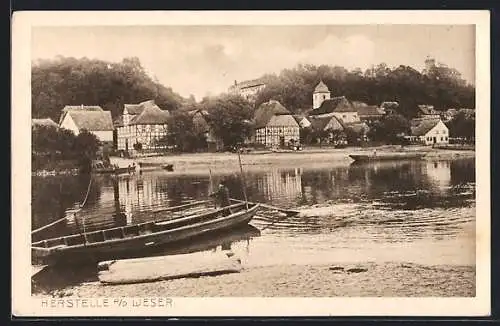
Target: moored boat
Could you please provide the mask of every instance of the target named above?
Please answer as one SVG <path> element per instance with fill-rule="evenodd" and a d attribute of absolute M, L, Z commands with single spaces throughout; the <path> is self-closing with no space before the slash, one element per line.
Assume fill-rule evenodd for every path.
<path fill-rule="evenodd" d="M 418 159 L 422 159 L 427 153 L 413 152 L 395 152 L 393 153 L 384 153 L 362 154 L 351 154 L 348 156 L 354 160 L 354 161 L 359 162 L 387 161 L 390 160 L 401 160 Z"/>
<path fill-rule="evenodd" d="M 162 165 L 162 168 L 165 170 L 169 171 L 173 171 L 173 164 L 165 164 L 167 165 Z"/>
<path fill-rule="evenodd" d="M 190 214 L 181 212 L 177 217 L 172 218 L 171 210 L 164 208 L 165 216 L 157 220 L 143 223 L 78 234 L 43 240 L 32 243 L 32 258 L 35 262 L 44 264 L 73 263 L 84 261 L 97 261 L 116 258 L 118 256 L 124 256 L 167 244 L 174 244 L 184 240 L 245 224 L 251 220 L 257 212 L 259 204 L 250 204 L 247 210 L 244 202 L 218 209 L 206 207 L 201 212 Z"/>

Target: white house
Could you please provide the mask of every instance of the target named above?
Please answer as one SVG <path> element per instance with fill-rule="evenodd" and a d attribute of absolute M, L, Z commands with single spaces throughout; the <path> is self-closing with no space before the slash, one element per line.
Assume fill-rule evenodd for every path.
<path fill-rule="evenodd" d="M 441 144 L 449 144 L 449 132 L 448 128 L 441 119 L 414 119 L 411 123 L 411 136 L 408 138 L 412 141 L 420 141 L 426 145 Z"/>
<path fill-rule="evenodd" d="M 59 127 L 70 130 L 77 136 L 84 129 L 93 134 L 102 142 L 113 142 L 113 128 L 114 130 L 112 119 L 111 112 L 102 110 L 101 108 L 95 106 L 89 107 L 83 106 L 66 106 L 63 110 L 60 121 Z"/>

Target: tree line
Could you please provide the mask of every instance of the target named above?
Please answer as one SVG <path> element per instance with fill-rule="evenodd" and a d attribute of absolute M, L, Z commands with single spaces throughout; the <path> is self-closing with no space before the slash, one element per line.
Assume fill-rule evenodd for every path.
<path fill-rule="evenodd" d="M 311 107 L 313 90 L 321 79 L 327 85 L 334 96 L 344 95 L 351 101 L 361 101 L 371 105 L 380 105 L 383 101 L 398 102 L 395 113 L 370 126 L 369 138 L 388 142 L 393 141 L 399 133 L 409 132 L 409 119 L 416 117 L 418 104 L 430 104 L 438 108 L 474 107 L 475 97 L 475 87 L 466 83 L 455 69 L 440 64 L 423 73 L 408 66 L 391 68 L 382 63 L 363 72 L 359 69 L 349 70 L 339 66 L 319 65 L 298 65 L 294 68 L 282 70 L 279 74 L 268 74 L 261 77 L 267 86 L 257 94 L 254 102 L 250 102 L 239 96 L 227 94 L 204 98 L 198 103 L 191 97 L 186 99 L 148 75 L 138 58 L 126 58 L 117 63 L 85 58 L 81 59 L 58 57 L 52 60 L 39 60 L 32 63 L 32 117 L 37 118 L 51 118 L 57 122 L 62 109 L 66 105 L 100 105 L 105 110 L 110 110 L 114 118 L 121 114 L 125 103 L 136 103 L 153 98 L 160 108 L 169 110 L 172 114 L 169 123 L 170 132 L 161 142 L 175 147 L 182 151 L 193 151 L 206 147 L 205 133 L 194 125 L 190 111 L 199 110 L 208 112 L 207 121 L 214 135 L 221 140 L 226 147 L 234 146 L 242 142 L 252 134 L 252 121 L 256 107 L 271 99 L 277 100 L 293 113 L 306 113 Z M 451 136 L 474 137 L 474 122 L 470 116 L 459 115 L 449 123 Z M 52 135 L 48 139 L 57 138 L 59 142 L 67 141 L 69 147 L 73 146 L 69 136 L 62 132 L 59 138 Z M 360 136 L 348 130 L 346 137 L 354 141 Z M 34 134 L 34 139 L 40 136 Z"/>
<path fill-rule="evenodd" d="M 304 113 L 312 107 L 312 95 L 315 87 L 321 79 L 329 88 L 333 96 L 344 96 L 352 101 L 360 101 L 372 105 L 379 105 L 384 102 L 399 102 L 398 113 L 409 119 L 415 117 L 417 113 L 417 107 L 421 104 L 430 104 L 438 109 L 457 108 L 474 108 L 475 102 L 475 88 L 464 80 L 456 69 L 441 65 L 437 65 L 429 69 L 426 73 L 420 72 L 409 66 L 390 67 L 382 63 L 363 72 L 359 69 L 350 70 L 339 66 L 300 64 L 291 69 L 284 69 L 278 74 L 268 74 L 261 77 L 262 81 L 268 86 L 256 96 L 256 106 L 271 99 L 278 100 L 293 113 Z"/>
<path fill-rule="evenodd" d="M 67 105 L 99 105 L 105 110 L 110 110 L 114 118 L 122 113 L 123 105 L 127 103 L 139 103 L 145 100 L 153 99 L 162 108 L 170 110 L 178 109 L 183 103 L 188 101 L 176 93 L 172 89 L 161 84 L 148 75 L 137 57 L 126 58 L 119 62 L 109 62 L 101 60 L 84 58 L 80 59 L 64 57 L 58 57 L 52 60 L 39 60 L 32 63 L 31 81 L 32 91 L 32 113 L 34 118 L 50 118 L 57 122 L 62 109 Z"/>
<path fill-rule="evenodd" d="M 32 129 L 32 170 L 50 169 L 54 168 L 54 163 L 58 161 L 71 161 L 75 162 L 80 170 L 86 172 L 90 171 L 92 159 L 96 159 L 101 143 L 95 135 L 83 129 L 77 136 L 70 130 L 62 128 L 58 128 L 51 126 L 37 126 Z"/>

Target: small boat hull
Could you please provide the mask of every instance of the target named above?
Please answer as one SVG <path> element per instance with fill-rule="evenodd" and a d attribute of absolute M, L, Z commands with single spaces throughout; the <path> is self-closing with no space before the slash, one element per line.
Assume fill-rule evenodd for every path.
<path fill-rule="evenodd" d="M 426 153 L 382 153 L 378 154 L 352 154 L 348 156 L 357 162 L 370 162 L 383 161 L 406 160 L 410 160 L 421 159 L 425 157 Z"/>
<path fill-rule="evenodd" d="M 244 204 L 230 206 L 240 210 L 224 217 L 224 213 L 228 208 L 209 213 L 214 216 L 206 219 L 203 214 L 183 219 L 201 220 L 200 222 L 179 226 L 175 226 L 181 219 L 152 222 L 112 229 L 123 233 L 136 231 L 137 235 L 127 237 L 123 236 L 96 242 L 86 241 L 72 245 L 63 245 L 63 241 L 67 243 L 69 238 L 60 240 L 61 245 L 44 248 L 41 241 L 32 245 L 32 259 L 37 262 L 49 265 L 61 263 L 76 263 L 84 261 L 98 261 L 133 255 L 150 250 L 169 244 L 173 244 L 222 230 L 231 229 L 248 223 L 256 213 L 259 205 L 255 205 L 247 210 L 243 209 Z M 106 230 L 89 233 L 89 236 L 103 234 Z"/>

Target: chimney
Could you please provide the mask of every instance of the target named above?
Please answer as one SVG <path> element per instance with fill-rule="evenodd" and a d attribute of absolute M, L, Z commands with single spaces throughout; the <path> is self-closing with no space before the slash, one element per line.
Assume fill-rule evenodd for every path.
<path fill-rule="evenodd" d="M 237 86 L 237 80 L 234 80 L 234 85 Z"/>

